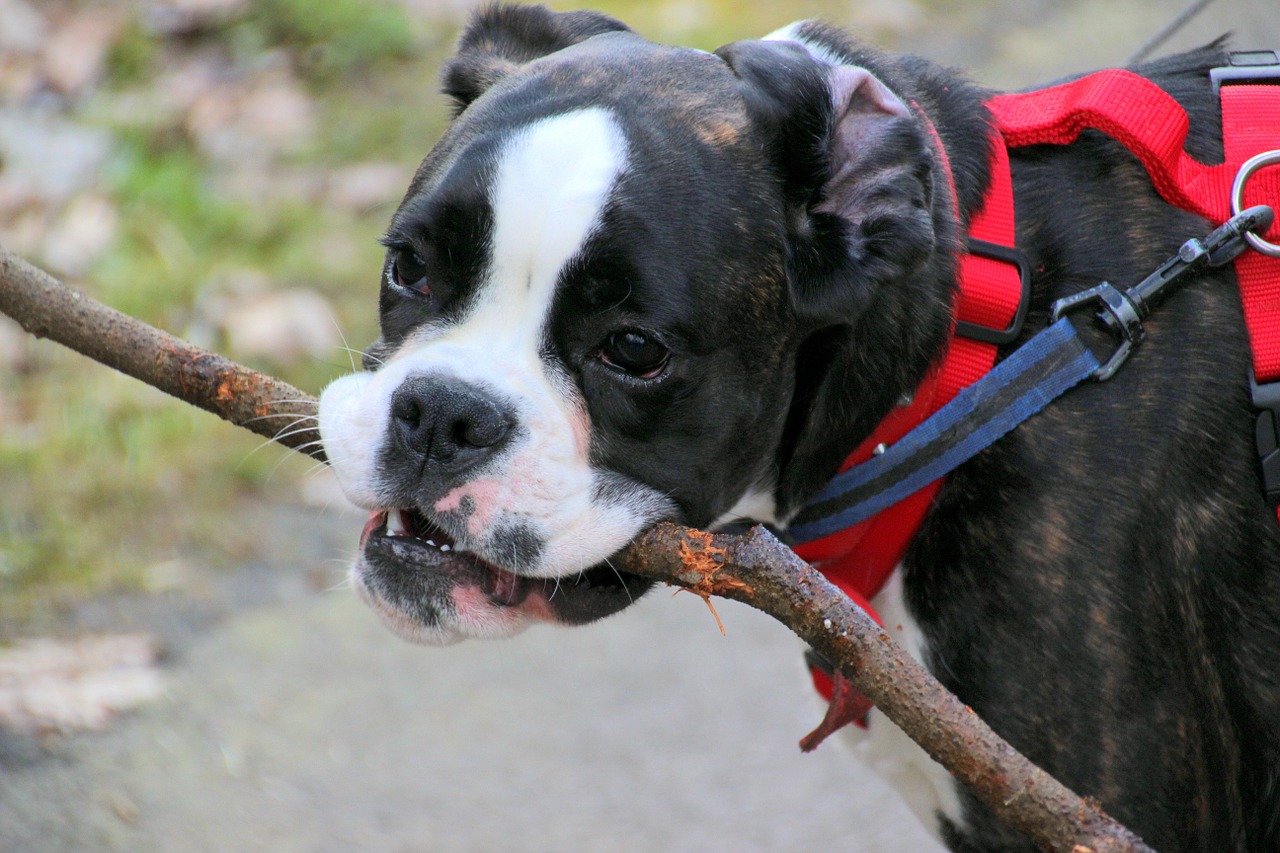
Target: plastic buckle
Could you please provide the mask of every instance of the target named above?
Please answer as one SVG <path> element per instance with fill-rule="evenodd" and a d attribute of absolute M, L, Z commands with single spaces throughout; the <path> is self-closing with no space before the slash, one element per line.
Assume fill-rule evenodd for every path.
<path fill-rule="evenodd" d="M 1051 306 L 1051 324 L 1056 322 L 1068 313 L 1096 304 L 1098 308 L 1098 319 L 1120 339 L 1117 348 L 1106 362 L 1093 372 L 1093 377 L 1098 381 L 1105 381 L 1111 378 L 1125 362 L 1133 350 L 1145 337 L 1145 330 L 1141 322 L 1142 316 L 1132 301 L 1123 293 L 1107 282 L 1103 282 L 1097 286 L 1054 302 Z"/>
<path fill-rule="evenodd" d="M 1018 306 L 1009 326 L 1002 330 L 963 321 L 956 322 L 956 334 L 975 340 L 998 345 L 1011 343 L 1018 338 L 1022 330 L 1029 307 L 1031 274 L 1029 261 L 1024 253 L 1018 249 L 976 239 L 970 237 L 967 241 L 967 250 L 969 254 L 994 260 L 1013 265 L 1017 269 L 1020 280 L 1020 294 Z"/>
<path fill-rule="evenodd" d="M 1280 57 L 1275 50 L 1253 50 L 1249 51 L 1232 51 L 1228 56 L 1229 65 L 1212 69 L 1209 72 L 1215 96 L 1220 93 L 1221 86 L 1231 84 L 1253 83 L 1265 81 L 1273 81 L 1280 82 Z"/>
<path fill-rule="evenodd" d="M 1253 405 L 1259 411 L 1255 426 L 1255 443 L 1260 462 L 1264 495 L 1272 506 L 1280 505 L 1280 381 L 1258 384 L 1254 371 L 1249 369 L 1250 394 Z"/>

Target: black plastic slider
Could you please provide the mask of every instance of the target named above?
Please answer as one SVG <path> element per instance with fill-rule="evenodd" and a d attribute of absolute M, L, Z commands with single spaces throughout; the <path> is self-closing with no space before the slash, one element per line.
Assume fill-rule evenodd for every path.
<path fill-rule="evenodd" d="M 1251 399 L 1254 407 L 1259 410 L 1255 425 L 1255 440 L 1261 468 L 1264 495 L 1272 505 L 1280 505 L 1280 382 L 1258 384 L 1252 369 L 1249 375 Z"/>

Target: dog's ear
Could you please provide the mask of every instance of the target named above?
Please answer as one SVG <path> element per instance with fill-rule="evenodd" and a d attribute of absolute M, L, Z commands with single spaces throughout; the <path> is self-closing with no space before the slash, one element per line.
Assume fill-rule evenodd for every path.
<path fill-rule="evenodd" d="M 495 5 L 485 7 L 474 14 L 459 41 L 455 56 L 444 65 L 442 80 L 444 93 L 453 99 L 459 113 L 495 83 L 521 65 L 603 33 L 630 30 L 626 25 L 604 14 L 588 11 L 555 13 L 543 6 Z"/>
<path fill-rule="evenodd" d="M 877 287 L 910 275 L 928 259 L 935 247 L 932 205 L 932 159 L 928 140 L 906 104 L 868 70 L 854 66 L 836 66 L 817 61 L 799 43 L 738 42 L 716 51 L 739 77 L 748 110 L 784 186 L 789 246 L 788 275 L 797 314 L 817 323 L 851 323 L 866 309 Z"/>

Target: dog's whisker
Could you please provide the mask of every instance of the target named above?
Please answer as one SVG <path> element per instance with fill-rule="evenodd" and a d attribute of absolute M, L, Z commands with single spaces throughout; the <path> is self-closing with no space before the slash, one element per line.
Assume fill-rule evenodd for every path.
<path fill-rule="evenodd" d="M 344 576 L 332 585 L 323 591 L 327 594 L 351 590 L 355 587 L 349 575 L 344 574 Z"/>
<path fill-rule="evenodd" d="M 634 600 L 626 583 L 620 571 L 612 564 L 608 558 L 604 558 L 604 563 L 612 570 L 619 581 L 623 590 L 627 597 L 630 604 L 634 604 Z"/>
<path fill-rule="evenodd" d="M 353 373 L 358 372 L 354 359 L 354 352 L 350 346 L 346 337 L 335 317 L 331 310 L 327 312 L 330 321 L 337 332 L 342 342 L 342 346 L 337 348 L 346 350 L 349 356 L 350 366 Z"/>
<path fill-rule="evenodd" d="M 286 429 L 295 423 L 298 423 L 304 420 L 319 420 L 317 415 L 299 412 L 280 412 L 282 413 L 268 414 L 247 419 L 243 422 L 247 424 L 270 419 L 292 418 L 294 422 L 282 428 Z"/>
<path fill-rule="evenodd" d="M 314 432 L 315 428 L 311 426 L 305 426 L 288 431 L 278 433 L 271 438 L 267 440 L 267 444 L 281 442 L 285 439 L 295 436 Z M 321 439 L 315 439 L 293 449 L 297 450 L 302 448 L 316 445 L 321 443 Z M 255 452 L 261 448 L 256 448 L 251 452 Z"/>
<path fill-rule="evenodd" d="M 306 416 L 301 417 L 297 417 L 289 423 L 280 428 L 272 438 L 271 440 L 277 441 L 290 435 L 308 431 L 315 428 L 311 426 L 302 427 L 294 432 L 286 432 L 307 422 L 313 422 L 318 420 L 317 418 Z"/>
<path fill-rule="evenodd" d="M 367 358 L 375 362 L 380 365 L 385 364 L 384 360 L 375 356 L 364 350 L 344 346 L 338 348 L 347 350 L 351 354 L 360 356 L 362 358 Z"/>
<path fill-rule="evenodd" d="M 314 478 L 327 468 L 331 467 L 332 461 L 318 461 L 307 470 L 303 475 L 304 479 Z M 307 445 L 303 445 L 300 449 L 306 449 Z"/>
<path fill-rule="evenodd" d="M 314 426 L 303 427 L 290 432 L 291 428 L 310 419 L 310 415 L 297 418 L 282 428 L 270 438 L 265 440 L 247 453 L 237 465 L 237 469 L 258 452 L 267 447 L 293 435 L 302 434 L 314 430 Z M 315 444 L 317 442 L 309 442 L 305 447 Z"/>
<path fill-rule="evenodd" d="M 285 453 L 281 457 L 268 473 L 263 482 L 266 484 L 270 483 L 278 469 L 289 459 L 294 455 L 291 453 Z"/>
<path fill-rule="evenodd" d="M 267 439 L 245 454 L 236 467 L 237 470 L 256 454 L 265 448 L 277 444 L 281 436 L 277 435 Z M 304 432 L 307 430 L 300 430 Z"/>
<path fill-rule="evenodd" d="M 311 358 L 312 362 L 329 367 L 333 368 L 338 371 L 343 371 L 347 369 L 348 366 L 333 362 L 327 359 L 312 355 Z M 336 348 L 341 349 L 341 347 L 337 347 Z"/>

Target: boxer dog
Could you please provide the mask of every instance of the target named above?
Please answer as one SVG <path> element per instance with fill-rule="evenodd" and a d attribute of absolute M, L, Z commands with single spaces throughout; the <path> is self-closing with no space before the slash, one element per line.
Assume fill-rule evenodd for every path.
<path fill-rule="evenodd" d="M 900 398 L 918 385 L 949 340 L 960 220 L 979 206 L 988 177 L 989 93 L 919 57 L 888 57 L 813 21 L 710 53 L 653 44 L 606 15 L 501 5 L 476 14 L 442 76 L 457 117 L 420 166 L 388 228 L 379 302 L 381 333 L 358 372 L 332 383 L 320 402 L 323 445 L 349 498 L 371 512 L 351 575 L 358 593 L 404 638 L 431 644 L 510 636 L 535 621 L 583 624 L 626 608 L 649 584 L 615 569 L 608 558 L 659 519 L 708 528 L 746 519 L 781 530 Z M 1147 344 L 1115 380 L 1079 387 L 950 475 L 894 579 L 875 603 L 909 649 L 967 704 L 1031 759 L 1164 851 L 1280 850 L 1280 529 L 1261 495 L 1247 385 L 1249 357 L 1233 273 L 1225 266 L 1187 286 L 1149 323 Z M 1089 132 L 1074 144 L 1013 150 L 1019 245 L 1034 269 L 1028 330 L 1044 323 L 1050 302 L 1103 281 L 1137 282 L 1207 223 L 1160 200 L 1139 163 L 1115 143 Z M 920 751 L 889 771 L 927 822 L 955 851 L 1031 850 Z M 1206 69 L 1225 63 L 1216 45 L 1139 68 L 1196 116 L 1187 150 L 1204 163 L 1222 159 L 1217 107 Z M 903 736 L 873 711 L 863 745 L 880 766 Z M 949 157 L 958 212 L 938 153 L 918 114 L 930 116 Z"/>

